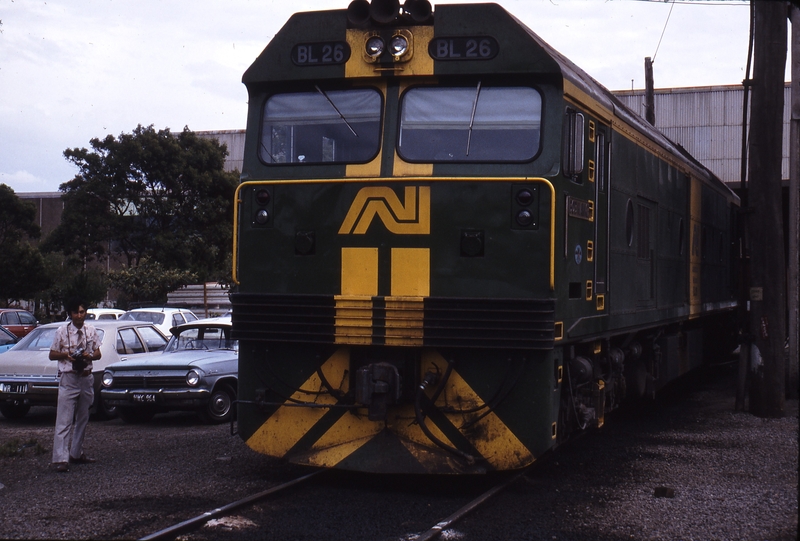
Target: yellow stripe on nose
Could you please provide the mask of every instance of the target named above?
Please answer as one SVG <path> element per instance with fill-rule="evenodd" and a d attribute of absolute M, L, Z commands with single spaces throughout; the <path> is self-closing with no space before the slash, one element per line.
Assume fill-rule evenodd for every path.
<path fill-rule="evenodd" d="M 291 407 L 284 406 L 275 411 L 247 441 L 247 445 L 255 451 L 272 456 L 283 456 L 319 421 L 328 413 L 329 408 Z M 339 391 L 348 392 L 349 382 L 346 373 L 349 367 L 349 348 L 341 348 L 330 357 L 321 368 L 328 383 L 333 386 L 339 385 Z M 291 396 L 290 401 L 330 405 L 336 404 L 337 400 L 323 385 L 319 376 L 316 372 Z"/>

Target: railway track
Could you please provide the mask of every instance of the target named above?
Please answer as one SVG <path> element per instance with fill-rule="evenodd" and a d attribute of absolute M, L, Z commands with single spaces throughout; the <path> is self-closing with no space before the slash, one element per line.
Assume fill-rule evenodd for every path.
<path fill-rule="evenodd" d="M 177 536 L 200 528 L 213 519 L 219 519 L 267 498 L 285 494 L 290 489 L 305 484 L 327 470 L 318 470 L 311 473 L 272 487 L 268 489 L 203 513 L 140 538 L 140 541 L 161 541 L 175 539 Z M 529 472 L 528 468 L 496 484 L 423 532 L 418 534 L 389 534 L 385 539 L 397 539 L 401 541 L 429 541 L 437 538 L 461 519 L 480 508 L 495 496 L 511 485 Z"/>
<path fill-rule="evenodd" d="M 178 535 L 202 526 L 210 520 L 228 515 L 232 512 L 266 498 L 286 491 L 296 486 L 304 483 L 324 472 L 324 470 L 318 470 L 311 473 L 244 498 L 181 522 L 140 538 L 141 541 L 150 541 L 174 539 Z"/>

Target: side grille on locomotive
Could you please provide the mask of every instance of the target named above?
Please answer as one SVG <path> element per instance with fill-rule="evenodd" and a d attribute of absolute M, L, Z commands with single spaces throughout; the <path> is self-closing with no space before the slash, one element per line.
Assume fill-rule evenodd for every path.
<path fill-rule="evenodd" d="M 494 299 L 423 297 L 416 299 L 397 299 L 384 297 L 344 298 L 318 295 L 277 295 L 233 294 L 231 298 L 233 306 L 233 338 L 244 341 L 248 340 L 281 342 L 332 343 L 372 345 L 406 345 L 430 347 L 464 347 L 547 350 L 553 348 L 555 300 L 551 299 Z"/>

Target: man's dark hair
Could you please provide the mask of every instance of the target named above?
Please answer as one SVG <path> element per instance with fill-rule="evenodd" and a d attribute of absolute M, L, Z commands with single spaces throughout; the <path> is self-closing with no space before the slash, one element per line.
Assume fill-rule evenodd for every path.
<path fill-rule="evenodd" d="M 74 312 L 78 312 L 81 306 L 86 307 L 85 302 L 81 298 L 77 297 L 73 297 L 68 300 L 65 305 L 68 315 Z"/>

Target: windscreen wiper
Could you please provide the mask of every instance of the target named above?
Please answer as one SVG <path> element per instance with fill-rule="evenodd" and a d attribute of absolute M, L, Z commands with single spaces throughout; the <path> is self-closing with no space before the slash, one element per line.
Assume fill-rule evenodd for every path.
<path fill-rule="evenodd" d="M 315 85 L 316 90 L 325 97 L 325 98 L 337 113 L 341 119 L 348 127 L 355 137 L 359 136 L 344 116 L 324 91 L 317 85 Z"/>
<path fill-rule="evenodd" d="M 466 149 L 466 155 L 469 156 L 471 140 L 471 136 L 472 134 L 477 105 L 481 88 L 481 81 L 479 81 L 477 85 L 476 92 L 473 104 L 468 132 L 468 139 Z"/>

